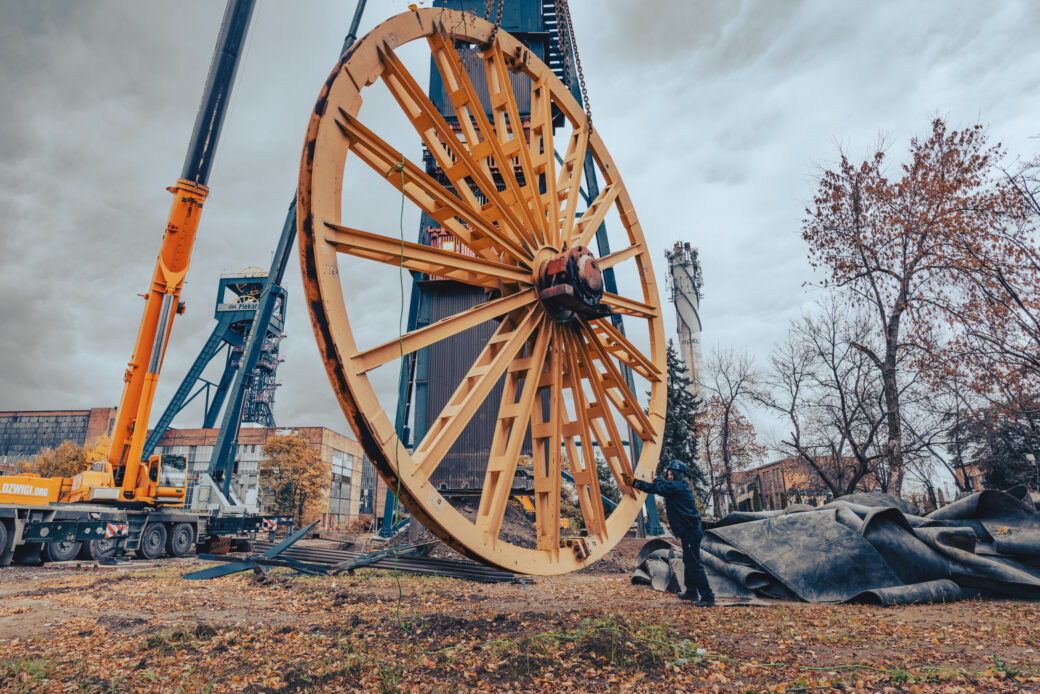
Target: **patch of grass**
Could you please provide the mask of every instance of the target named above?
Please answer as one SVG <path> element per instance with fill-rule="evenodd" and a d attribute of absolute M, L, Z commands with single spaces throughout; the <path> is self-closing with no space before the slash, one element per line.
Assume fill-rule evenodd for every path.
<path fill-rule="evenodd" d="M 910 671 L 899 668 L 894 668 L 888 671 L 889 681 L 894 684 L 917 684 L 923 679 Z"/>
<path fill-rule="evenodd" d="M 144 649 L 156 650 L 160 653 L 166 653 L 178 648 L 191 648 L 195 642 L 211 639 L 218 634 L 217 629 L 207 624 L 197 624 L 191 627 L 177 630 L 163 630 L 155 632 L 145 637 L 141 643 Z"/>
<path fill-rule="evenodd" d="M 37 690 L 43 681 L 48 680 L 58 667 L 57 663 L 46 658 L 37 657 L 0 660 L 0 685 L 5 691 L 26 692 L 32 692 Z"/>
<path fill-rule="evenodd" d="M 383 694 L 388 694 L 399 691 L 401 682 L 403 675 L 403 667 L 395 665 L 380 665 L 377 671 L 379 682 L 379 691 Z"/>
<path fill-rule="evenodd" d="M 1024 673 L 1019 669 L 1015 669 L 1010 667 L 1003 658 L 996 654 L 992 654 L 992 658 L 994 665 L 993 670 L 1004 673 L 1008 677 L 1015 677 Z"/>
<path fill-rule="evenodd" d="M 543 670 L 551 664 L 556 645 L 551 639 L 535 637 L 520 639 L 502 639 L 488 642 L 482 649 L 490 656 L 488 660 L 501 663 L 510 673 L 514 679 L 525 679 Z M 454 654 L 450 652 L 438 653 L 438 665 L 449 665 L 455 662 Z"/>
<path fill-rule="evenodd" d="M 492 670 L 505 667 L 515 679 L 522 680 L 552 668 L 555 659 L 564 652 L 579 652 L 602 664 L 626 670 L 657 667 L 667 663 L 676 668 L 701 664 L 703 660 L 696 644 L 686 639 L 678 641 L 671 638 L 666 626 L 661 624 L 637 624 L 623 615 L 614 612 L 592 619 L 587 619 L 577 628 L 556 632 L 546 632 L 519 639 L 499 639 L 486 642 L 481 649 L 487 656 L 486 661 L 497 664 Z M 454 655 L 441 653 L 437 665 L 448 664 L 454 661 Z"/>

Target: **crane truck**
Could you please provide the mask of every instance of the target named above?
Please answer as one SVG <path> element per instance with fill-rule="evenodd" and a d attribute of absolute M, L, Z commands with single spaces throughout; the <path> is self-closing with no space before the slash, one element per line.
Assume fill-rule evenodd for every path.
<path fill-rule="evenodd" d="M 153 399 L 173 321 L 185 308 L 180 298 L 202 212 L 209 191 L 207 183 L 247 28 L 252 16 L 255 0 L 229 0 L 180 179 L 168 189 L 174 196 L 131 357 L 106 459 L 71 477 L 45 478 L 30 474 L 0 477 L 0 566 L 17 561 L 35 563 L 42 558 L 60 562 L 84 553 L 97 560 L 134 553 L 153 560 L 165 552 L 173 556 L 185 556 L 198 545 L 222 538 L 249 538 L 260 532 L 272 532 L 281 519 L 254 513 L 240 505 L 228 502 L 212 479 L 199 479 L 198 486 L 216 491 L 218 503 L 202 510 L 185 507 L 188 483 L 185 459 L 167 455 L 142 457 Z"/>

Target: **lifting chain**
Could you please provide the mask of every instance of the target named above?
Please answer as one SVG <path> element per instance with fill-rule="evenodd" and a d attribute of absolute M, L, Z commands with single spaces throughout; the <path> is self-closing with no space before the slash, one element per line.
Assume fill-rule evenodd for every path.
<path fill-rule="evenodd" d="M 569 57 L 570 50 L 573 50 L 580 89 L 589 131 L 591 132 L 592 128 L 591 111 L 580 57 L 577 46 L 568 4 L 568 0 L 554 0 L 554 4 L 557 18 L 557 25 L 558 43 L 564 60 L 565 74 L 565 83 L 571 88 L 571 77 Z M 489 0 L 489 5 L 493 1 Z"/>
<path fill-rule="evenodd" d="M 488 21 L 492 9 L 497 3 L 497 12 L 492 31 L 487 42 L 489 46 L 494 42 L 501 23 L 503 8 L 505 0 L 487 0 L 486 6 L 483 15 L 483 19 Z"/>

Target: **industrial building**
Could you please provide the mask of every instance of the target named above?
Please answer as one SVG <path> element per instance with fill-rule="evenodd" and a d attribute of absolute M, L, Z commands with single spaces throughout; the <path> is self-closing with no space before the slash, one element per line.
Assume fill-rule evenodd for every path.
<path fill-rule="evenodd" d="M 833 495 L 820 478 L 819 474 L 803 458 L 789 457 L 763 464 L 747 470 L 734 472 L 734 487 L 736 495 L 736 510 L 745 511 L 754 510 L 754 495 L 757 487 L 762 510 L 775 510 L 785 508 L 790 504 L 797 503 L 819 505 L 832 501 Z M 873 491 L 875 487 L 869 478 L 864 478 L 857 487 L 859 491 Z M 843 458 L 850 466 L 851 459 Z"/>
<path fill-rule="evenodd" d="M 329 464 L 330 476 L 327 498 L 323 502 L 322 527 L 329 530 L 344 529 L 361 516 L 377 516 L 382 510 L 387 489 L 355 440 L 324 427 L 262 427 L 246 424 L 240 430 L 232 480 L 232 489 L 238 498 L 245 501 L 256 499 L 263 505 L 263 495 L 259 488 L 259 465 L 264 444 L 272 437 L 289 434 L 298 435 L 318 449 L 322 460 Z M 115 408 L 94 408 L 87 410 L 17 411 L 0 412 L 0 474 L 12 474 L 18 461 L 31 459 L 46 449 L 53 449 L 67 441 L 80 446 L 96 440 L 98 436 L 111 434 L 116 412 Z M 188 500 L 193 499 L 194 476 L 207 470 L 219 430 L 215 428 L 168 429 L 160 439 L 155 452 L 163 455 L 184 456 L 188 471 Z"/>
<path fill-rule="evenodd" d="M 80 446 L 93 441 L 102 435 L 111 435 L 116 413 L 115 408 L 94 408 L 83 410 L 9 411 L 0 412 L 0 474 L 13 473 L 18 461 L 32 459 L 45 449 L 54 449 L 67 440 Z"/>
<path fill-rule="evenodd" d="M 331 473 L 322 524 L 327 529 L 345 528 L 362 513 L 371 514 L 376 489 L 363 487 L 364 465 L 371 467 L 357 442 L 348 437 L 323 427 L 261 427 L 245 425 L 240 429 L 232 479 L 232 490 L 238 498 L 248 503 L 259 495 L 262 510 L 270 511 L 259 488 L 259 465 L 263 456 L 262 447 L 272 438 L 283 435 L 295 435 L 301 437 L 318 450 L 322 460 L 329 465 Z M 205 429 L 169 429 L 160 440 L 156 450 L 159 454 L 181 456 L 186 459 L 189 473 L 188 498 L 193 499 L 194 477 L 208 469 L 211 455 L 220 429 Z M 373 469 L 371 477 L 376 478 Z"/>

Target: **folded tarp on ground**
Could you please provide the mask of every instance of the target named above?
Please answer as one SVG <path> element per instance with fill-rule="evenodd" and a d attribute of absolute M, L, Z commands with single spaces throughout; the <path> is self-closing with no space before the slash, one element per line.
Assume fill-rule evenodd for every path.
<path fill-rule="evenodd" d="M 780 511 L 732 513 L 705 534 L 700 556 L 718 597 L 798 599 L 816 603 L 867 602 L 885 605 L 951 601 L 977 594 L 1040 600 L 1040 515 L 1027 494 L 1020 499 L 1003 492 L 989 490 L 970 495 L 923 517 L 913 515 L 906 501 L 878 493 L 857 494 L 843 497 L 821 508 L 799 506 Z M 684 590 L 681 551 L 654 539 L 641 554 L 632 582 L 650 585 L 658 591 Z"/>

